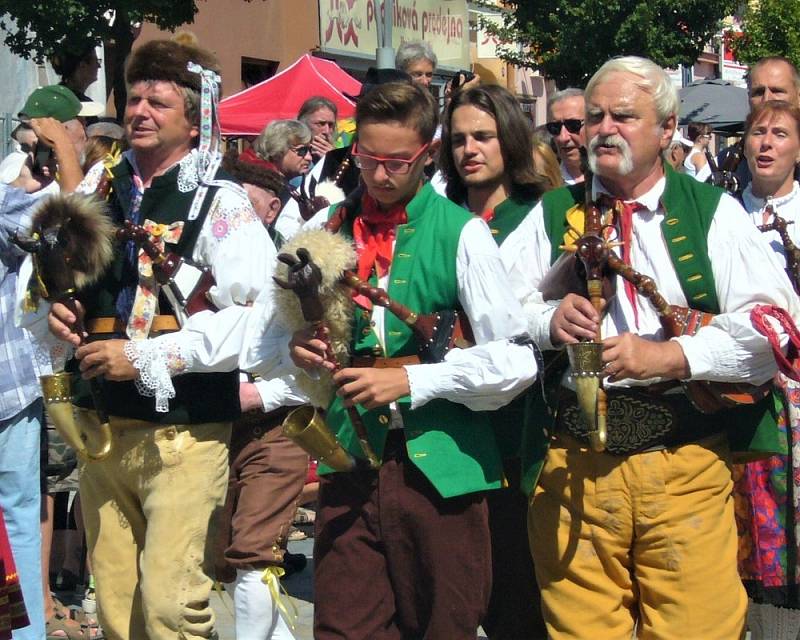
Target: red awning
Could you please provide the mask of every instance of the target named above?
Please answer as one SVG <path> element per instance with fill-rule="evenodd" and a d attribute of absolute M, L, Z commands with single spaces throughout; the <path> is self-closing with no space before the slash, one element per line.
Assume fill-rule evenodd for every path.
<path fill-rule="evenodd" d="M 219 106 L 219 114 L 222 133 L 226 135 L 258 135 L 268 123 L 275 119 L 294 119 L 305 99 L 315 96 L 324 96 L 336 104 L 339 118 L 352 117 L 355 112 L 355 104 L 343 94 L 358 95 L 362 84 L 343 70 L 334 62 L 305 54 L 290 66 L 274 76 L 256 85 L 222 100 Z"/>

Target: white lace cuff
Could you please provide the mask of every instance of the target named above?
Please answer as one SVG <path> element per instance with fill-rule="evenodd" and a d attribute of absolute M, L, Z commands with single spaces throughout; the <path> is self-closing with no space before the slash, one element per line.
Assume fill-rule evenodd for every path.
<path fill-rule="evenodd" d="M 127 358 L 139 372 L 139 376 L 135 381 L 136 388 L 142 396 L 155 398 L 157 412 L 165 413 L 169 411 L 169 400 L 175 397 L 175 391 L 171 379 L 173 375 L 177 375 L 185 371 L 188 366 L 188 361 L 181 352 L 179 345 L 174 342 L 158 342 L 150 340 L 131 340 L 124 345 L 124 352 Z"/>

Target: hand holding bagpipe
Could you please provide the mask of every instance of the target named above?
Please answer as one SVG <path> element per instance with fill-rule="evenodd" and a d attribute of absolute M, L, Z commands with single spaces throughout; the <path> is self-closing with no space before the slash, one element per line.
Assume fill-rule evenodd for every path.
<path fill-rule="evenodd" d="M 42 299 L 51 303 L 48 323 L 54 335 L 79 347 L 86 344 L 87 334 L 83 321 L 83 310 L 76 298 L 77 291 L 95 281 L 103 274 L 113 258 L 113 228 L 101 202 L 89 197 L 74 194 L 49 197 L 43 202 L 33 215 L 30 234 L 26 237 L 16 233 L 12 239 L 21 249 L 31 254 L 34 270 L 34 274 L 28 286 L 25 305 L 28 310 L 35 310 Z M 54 423 L 68 443 L 85 459 L 98 460 L 106 457 L 111 449 L 111 436 L 108 412 L 103 391 L 102 378 L 96 376 L 90 380 L 90 393 L 98 417 L 99 445 L 89 449 L 71 407 L 72 395 L 70 373 L 60 372 L 41 377 L 44 400 Z"/>

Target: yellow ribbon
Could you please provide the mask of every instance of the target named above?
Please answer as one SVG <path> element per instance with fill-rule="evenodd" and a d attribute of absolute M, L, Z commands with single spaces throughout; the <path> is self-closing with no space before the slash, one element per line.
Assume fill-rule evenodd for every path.
<path fill-rule="evenodd" d="M 104 157 L 102 161 L 105 169 L 109 177 L 113 178 L 112 168 L 118 164 L 121 160 L 122 151 L 118 143 L 115 141 L 112 145 L 110 150 Z"/>
<path fill-rule="evenodd" d="M 283 617 L 290 629 L 294 632 L 298 616 L 298 611 L 294 603 L 282 584 L 280 583 L 279 578 L 285 576 L 285 571 L 282 567 L 271 565 L 266 568 L 263 573 L 261 579 L 263 583 L 267 586 L 279 612 Z"/>
<path fill-rule="evenodd" d="M 132 339 L 143 339 L 148 337 L 157 306 L 158 285 L 153 274 L 152 261 L 143 249 L 139 249 L 138 264 L 139 280 L 127 329 L 127 335 Z M 179 221 L 168 224 L 157 223 L 147 219 L 141 225 L 149 234 L 152 241 L 159 251 L 165 251 L 165 243 L 175 244 L 179 242 L 184 225 L 184 221 Z"/>
<path fill-rule="evenodd" d="M 585 219 L 585 210 L 583 204 L 577 204 L 568 210 L 565 217 L 568 227 L 563 237 L 563 247 L 572 247 L 576 242 L 584 233 Z"/>

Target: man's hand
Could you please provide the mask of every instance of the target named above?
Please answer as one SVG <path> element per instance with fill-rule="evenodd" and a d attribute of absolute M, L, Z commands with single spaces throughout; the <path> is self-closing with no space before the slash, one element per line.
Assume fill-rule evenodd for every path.
<path fill-rule="evenodd" d="M 327 346 L 324 341 L 316 337 L 316 331 L 312 326 L 298 331 L 294 333 L 290 342 L 290 353 L 292 360 L 296 366 L 307 371 L 311 371 L 321 367 L 331 371 L 336 367 L 333 363 L 326 359 Z"/>
<path fill-rule="evenodd" d="M 330 151 L 334 149 L 334 147 L 330 139 L 322 134 L 315 134 L 311 141 L 312 155 L 317 158 L 322 157 Z"/>
<path fill-rule="evenodd" d="M 690 370 L 682 349 L 678 341 L 655 342 L 630 333 L 626 333 L 619 336 L 611 337 L 604 340 L 602 358 L 611 381 L 626 379 L 644 380 L 652 378 L 661 378 L 682 380 L 690 377 Z"/>
<path fill-rule="evenodd" d="M 554 346 L 573 343 L 586 339 L 594 340 L 598 331 L 600 316 L 589 300 L 576 294 L 568 294 L 561 302 L 552 317 L 550 324 L 550 336 L 551 342 Z"/>
<path fill-rule="evenodd" d="M 75 332 L 73 328 L 77 319 L 74 313 L 69 310 L 67 306 L 61 303 L 54 303 L 51 307 L 48 316 L 48 328 L 53 335 L 61 340 L 69 343 L 76 347 L 80 345 L 82 337 Z M 84 315 L 84 310 L 80 303 L 76 301 L 77 311 L 82 319 Z"/>
<path fill-rule="evenodd" d="M 101 375 L 109 380 L 116 381 L 132 380 L 138 377 L 139 372 L 128 359 L 124 352 L 124 346 L 129 341 L 120 339 L 108 339 L 94 342 L 80 347 L 76 352 L 76 356 L 80 361 L 80 369 L 83 379 L 89 379 Z"/>
<path fill-rule="evenodd" d="M 257 386 L 253 383 L 241 382 L 239 389 L 239 395 L 241 410 L 243 412 L 258 410 L 262 411 L 264 410 L 262 399 L 257 389 Z"/>
<path fill-rule="evenodd" d="M 408 378 L 405 368 L 388 368 L 384 369 L 370 368 L 345 368 L 335 374 L 332 379 L 340 386 L 336 394 L 344 398 L 344 405 L 348 407 L 359 404 L 368 409 L 372 409 L 386 405 L 410 393 Z"/>
<path fill-rule="evenodd" d="M 63 123 L 53 118 L 47 117 L 45 118 L 32 118 L 30 121 L 31 126 L 39 139 L 49 146 L 55 149 L 59 146 L 68 145 L 72 145 L 69 135 Z"/>

